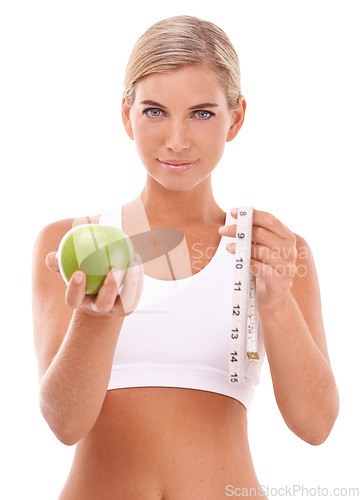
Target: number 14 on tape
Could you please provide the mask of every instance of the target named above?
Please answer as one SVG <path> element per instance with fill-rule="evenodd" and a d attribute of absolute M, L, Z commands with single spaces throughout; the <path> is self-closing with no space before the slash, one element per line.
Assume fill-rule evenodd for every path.
<path fill-rule="evenodd" d="M 252 230 L 253 207 L 239 207 L 238 211 L 237 222 L 235 254 L 235 262 L 233 296 L 232 303 L 232 320 L 230 338 L 229 365 L 229 383 L 243 383 L 244 377 L 246 356 L 252 361 L 258 360 L 259 356 L 257 350 L 257 319 L 256 296 L 256 282 L 255 277 L 251 275 L 250 269 Z"/>

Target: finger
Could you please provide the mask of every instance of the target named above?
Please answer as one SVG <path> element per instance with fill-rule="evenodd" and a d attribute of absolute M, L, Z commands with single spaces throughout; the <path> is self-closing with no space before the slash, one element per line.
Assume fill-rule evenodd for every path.
<path fill-rule="evenodd" d="M 276 265 L 276 261 L 287 261 L 293 263 L 296 261 L 296 257 L 297 253 L 296 248 L 292 245 L 281 245 L 277 246 L 275 245 L 271 247 L 264 245 L 259 244 L 261 243 L 252 244 L 252 256 L 255 258 L 264 262 L 275 263 Z"/>
<path fill-rule="evenodd" d="M 252 243 L 251 250 L 251 257 L 256 260 L 263 263 L 267 264 L 274 268 L 278 265 L 286 265 L 288 262 L 286 258 L 282 254 L 281 250 L 275 248 L 273 249 L 263 245 L 257 244 Z M 236 242 L 231 242 L 226 245 L 226 250 L 230 253 L 235 254 L 236 250 Z"/>
<path fill-rule="evenodd" d="M 258 244 L 260 243 L 270 248 L 274 247 L 279 248 L 284 244 L 284 239 L 278 236 L 264 227 L 252 226 L 252 235 L 251 237 L 252 241 Z M 236 237 L 236 232 L 237 228 L 236 225 L 230 225 L 228 226 L 223 226 L 224 230 L 223 232 L 226 237 Z"/>
<path fill-rule="evenodd" d="M 270 213 L 253 209 L 253 225 L 264 228 L 282 238 L 288 238 L 292 233 L 289 228 L 273 215 Z"/>
<path fill-rule="evenodd" d="M 252 235 L 252 242 L 257 244 L 262 245 L 275 250 L 282 251 L 280 250 L 285 244 L 284 239 L 275 234 L 271 231 L 263 227 L 253 226 Z"/>
<path fill-rule="evenodd" d="M 81 271 L 76 271 L 71 277 L 67 288 L 65 294 L 65 300 L 68 306 L 74 309 L 80 307 L 86 294 L 86 275 Z M 77 278 L 81 278 L 81 282 L 77 282 Z"/>
<path fill-rule="evenodd" d="M 57 252 L 51 252 L 47 254 L 46 259 L 46 266 L 50 269 L 54 271 L 59 272 L 58 256 Z"/>
<path fill-rule="evenodd" d="M 259 243 L 252 243 L 251 250 L 251 256 L 255 259 L 267 263 L 273 267 L 279 264 L 284 265 L 293 265 L 296 259 L 296 250 L 291 246 L 278 246 L 270 247 L 263 245 Z M 230 253 L 235 254 L 236 250 L 236 242 L 231 242 L 226 245 L 226 250 Z"/>
<path fill-rule="evenodd" d="M 218 231 L 218 233 L 227 237 L 235 237 L 236 235 L 237 224 L 232 224 L 230 225 L 221 226 Z"/>
<path fill-rule="evenodd" d="M 283 238 L 289 237 L 292 233 L 289 228 L 272 214 L 264 211 L 253 209 L 253 225 L 265 228 L 273 232 L 279 236 Z M 233 208 L 230 212 L 233 218 L 237 218 L 238 214 L 239 208 Z M 233 236 L 236 234 L 230 234 Z"/>
<path fill-rule="evenodd" d="M 261 277 L 266 279 L 275 278 L 284 278 L 288 281 L 291 281 L 296 274 L 297 268 L 295 264 L 286 261 L 280 262 L 273 266 L 270 264 L 251 258 L 250 270 L 251 274 L 257 277 Z"/>
<path fill-rule="evenodd" d="M 236 246 L 236 242 L 231 242 L 227 244 L 225 248 L 226 248 L 226 250 L 230 253 L 235 254 Z"/>
<path fill-rule="evenodd" d="M 259 245 L 252 245 L 251 253 L 251 257 L 257 261 L 261 262 L 271 267 L 277 271 L 281 275 L 289 274 L 292 269 L 294 262 L 285 258 L 278 252 L 263 246 Z"/>
<path fill-rule="evenodd" d="M 96 311 L 100 313 L 106 313 L 110 312 L 114 305 L 117 295 L 118 297 L 123 271 L 118 268 L 112 268 L 106 277 L 97 295 L 95 303 Z"/>
<path fill-rule="evenodd" d="M 296 236 L 292 233 L 291 237 L 285 239 L 275 235 L 275 234 L 262 227 L 254 227 L 253 230 L 252 239 L 253 245 L 255 244 L 259 249 L 259 251 L 266 252 L 261 248 L 266 246 L 268 254 L 274 258 L 278 256 L 291 261 L 295 261 L 297 256 L 296 241 Z"/>

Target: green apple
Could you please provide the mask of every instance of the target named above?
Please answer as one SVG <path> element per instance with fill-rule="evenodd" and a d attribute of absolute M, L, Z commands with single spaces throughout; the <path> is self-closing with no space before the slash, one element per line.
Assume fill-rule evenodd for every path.
<path fill-rule="evenodd" d="M 58 252 L 59 269 L 64 281 L 68 284 L 73 273 L 78 270 L 83 271 L 86 275 L 86 294 L 92 295 L 97 294 L 104 281 L 106 276 L 111 268 L 116 267 L 124 270 L 121 285 L 125 279 L 127 267 L 135 259 L 134 249 L 130 239 L 123 231 L 116 227 L 94 224 L 83 224 L 74 227 L 64 235 L 59 245 Z"/>

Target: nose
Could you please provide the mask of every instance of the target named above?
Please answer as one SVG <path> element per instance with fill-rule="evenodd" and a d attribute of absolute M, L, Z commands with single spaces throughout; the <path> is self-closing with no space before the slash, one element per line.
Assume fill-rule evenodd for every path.
<path fill-rule="evenodd" d="M 187 125 L 183 121 L 173 120 L 168 123 L 168 127 L 166 141 L 166 147 L 174 151 L 179 152 L 190 148 L 191 144 L 190 136 L 189 131 Z"/>

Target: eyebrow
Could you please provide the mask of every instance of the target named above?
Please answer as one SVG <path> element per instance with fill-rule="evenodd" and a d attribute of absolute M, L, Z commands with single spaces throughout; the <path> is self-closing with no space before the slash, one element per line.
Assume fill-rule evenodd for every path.
<path fill-rule="evenodd" d="M 200 108 L 211 108 L 218 107 L 218 104 L 214 103 L 204 103 L 196 105 L 190 107 L 189 110 L 194 110 Z M 153 105 L 151 106 L 160 107 L 166 109 L 166 106 L 163 105 L 157 102 L 150 100 L 144 100 L 140 102 L 140 104 Z"/>

